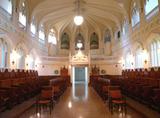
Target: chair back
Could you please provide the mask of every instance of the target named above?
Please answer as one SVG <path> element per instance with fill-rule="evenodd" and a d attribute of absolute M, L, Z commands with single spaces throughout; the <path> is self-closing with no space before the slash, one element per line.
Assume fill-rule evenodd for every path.
<path fill-rule="evenodd" d="M 52 90 L 50 89 L 42 89 L 41 94 L 41 98 L 44 99 L 51 99 L 52 97 Z"/>
<path fill-rule="evenodd" d="M 108 86 L 108 91 L 115 90 L 120 90 L 120 86 Z"/>
<path fill-rule="evenodd" d="M 122 97 L 121 91 L 119 90 L 111 90 L 110 93 L 110 97 L 113 99 L 121 99 Z"/>

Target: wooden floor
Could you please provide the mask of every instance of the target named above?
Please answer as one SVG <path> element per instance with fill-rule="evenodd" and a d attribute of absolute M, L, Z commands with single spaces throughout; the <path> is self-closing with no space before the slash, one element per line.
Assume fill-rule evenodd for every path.
<path fill-rule="evenodd" d="M 93 89 L 94 88 L 89 87 L 85 87 L 83 84 L 79 84 L 72 88 L 68 88 L 67 90 L 60 99 L 58 103 L 55 106 L 50 116 L 49 110 L 46 109 L 40 113 L 36 114 L 36 111 L 34 106 L 32 107 L 21 115 L 19 118 L 146 118 L 141 114 L 138 112 L 137 112 L 129 107 L 127 107 L 127 115 L 117 111 L 112 114 L 110 112 L 108 108 L 108 105 L 102 101 L 102 100 Z"/>

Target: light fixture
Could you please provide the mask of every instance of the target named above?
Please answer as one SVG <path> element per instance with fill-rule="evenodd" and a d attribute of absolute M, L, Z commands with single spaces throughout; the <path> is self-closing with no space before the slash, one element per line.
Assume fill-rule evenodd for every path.
<path fill-rule="evenodd" d="M 146 65 L 148 61 L 145 59 L 144 62 Z"/>
<path fill-rule="evenodd" d="M 23 1 L 22 6 L 25 7 L 25 3 Z"/>
<path fill-rule="evenodd" d="M 81 49 L 83 45 L 80 41 L 79 43 L 78 41 L 77 46 L 80 50 Z"/>
<path fill-rule="evenodd" d="M 53 33 L 54 31 L 54 29 L 49 30 Z"/>
<path fill-rule="evenodd" d="M 15 63 L 13 59 L 12 64 L 13 66 Z"/>
<path fill-rule="evenodd" d="M 84 20 L 82 16 L 78 15 L 74 17 L 74 23 L 78 26 L 82 24 Z"/>
<path fill-rule="evenodd" d="M 84 19 L 82 15 L 80 15 L 80 0 L 77 0 L 76 5 L 77 9 L 76 7 L 77 12 L 76 10 L 77 14 L 74 18 L 74 23 L 78 26 L 79 26 L 83 23 Z"/>

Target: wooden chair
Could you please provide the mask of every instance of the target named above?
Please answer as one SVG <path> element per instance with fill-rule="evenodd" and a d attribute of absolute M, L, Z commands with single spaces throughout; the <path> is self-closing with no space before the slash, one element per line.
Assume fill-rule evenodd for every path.
<path fill-rule="evenodd" d="M 36 102 L 36 110 L 37 114 L 40 110 L 41 113 L 41 108 L 49 107 L 50 113 L 50 115 L 53 108 L 53 100 L 52 89 L 42 89 L 41 93 Z"/>
<path fill-rule="evenodd" d="M 118 109 L 118 111 L 120 107 L 123 113 L 124 111 L 126 115 L 127 110 L 126 107 L 126 100 L 122 95 L 120 90 L 110 90 L 109 93 L 109 104 L 110 104 L 109 108 L 111 111 L 112 114 L 115 107 L 119 108 Z"/>

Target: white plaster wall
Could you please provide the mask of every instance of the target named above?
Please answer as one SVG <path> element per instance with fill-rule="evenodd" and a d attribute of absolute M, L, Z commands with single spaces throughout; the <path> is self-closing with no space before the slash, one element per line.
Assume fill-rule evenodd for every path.
<path fill-rule="evenodd" d="M 43 64 L 45 65 L 38 65 L 37 68 L 39 75 L 55 75 L 60 75 L 60 68 L 63 66 L 59 65 L 47 65 Z M 56 74 L 55 71 L 56 70 L 58 70 L 58 73 Z"/>

